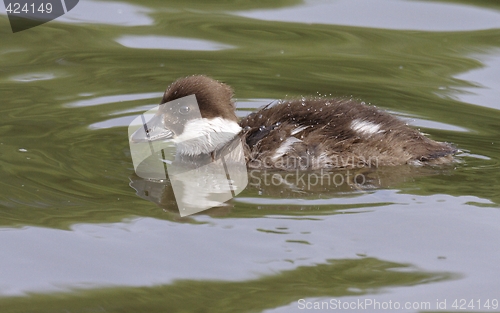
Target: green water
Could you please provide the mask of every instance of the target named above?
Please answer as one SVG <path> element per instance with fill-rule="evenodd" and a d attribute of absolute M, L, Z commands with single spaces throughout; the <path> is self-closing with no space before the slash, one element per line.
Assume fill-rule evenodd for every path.
<path fill-rule="evenodd" d="M 2 6 L 0 21 L 0 312 L 302 312 L 299 301 L 366 300 L 419 303 L 430 302 L 431 307 L 400 309 L 409 312 L 437 310 L 437 301 L 447 301 L 446 311 L 460 311 L 452 305 L 456 298 L 477 301 L 467 311 L 500 311 L 483 303 L 500 300 L 497 263 L 500 256 L 500 91 L 500 3 L 496 1 L 302 1 L 149 1 L 107 2 L 83 0 L 66 16 L 38 27 L 13 34 Z M 127 136 L 127 124 L 137 115 L 159 103 L 164 88 L 175 79 L 192 74 L 207 74 L 234 87 L 240 117 L 272 100 L 320 94 L 356 98 L 396 114 L 436 140 L 451 142 L 463 151 L 455 165 L 435 168 L 381 168 L 369 174 L 375 184 L 367 190 L 348 186 L 323 186 L 251 185 L 226 206 L 181 219 L 164 186 L 143 184 L 134 174 Z M 372 307 L 349 310 L 353 312 L 382 311 Z M 144 199 L 144 188 L 149 189 L 149 201 Z"/>

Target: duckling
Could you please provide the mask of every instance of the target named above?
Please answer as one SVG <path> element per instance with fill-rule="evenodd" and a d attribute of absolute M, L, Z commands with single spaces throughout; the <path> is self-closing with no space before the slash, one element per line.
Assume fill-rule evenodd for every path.
<path fill-rule="evenodd" d="M 306 98 L 274 102 L 240 120 L 236 115 L 232 87 L 204 75 L 196 75 L 179 79 L 171 84 L 165 91 L 155 118 L 148 123 L 147 138 L 144 132 L 137 132 L 131 136 L 131 141 L 135 142 L 143 140 L 171 140 L 175 143 L 178 155 L 190 158 L 216 154 L 236 140 L 242 141 L 247 167 L 252 169 L 303 170 L 391 166 L 407 164 L 411 165 L 442 164 L 453 162 L 457 149 L 450 144 L 431 140 L 399 119 L 384 111 L 351 99 Z M 178 103 L 174 101 L 195 94 L 194 101 Z"/>

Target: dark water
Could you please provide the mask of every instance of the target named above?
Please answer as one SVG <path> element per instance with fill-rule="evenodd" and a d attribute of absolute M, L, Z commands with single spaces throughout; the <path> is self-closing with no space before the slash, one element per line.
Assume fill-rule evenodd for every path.
<path fill-rule="evenodd" d="M 462 298 L 468 311 L 498 311 L 499 290 L 500 182 L 500 3 L 496 1 L 292 1 L 157 1 L 81 1 L 68 15 L 39 27 L 12 34 L 4 10 L 0 16 L 0 311 L 6 312 L 298 312 L 318 301 L 331 303 L 359 301 L 399 302 L 403 313 L 436 310 L 459 311 Z M 145 186 L 135 178 L 127 138 L 127 124 L 138 114 L 158 104 L 164 88 L 176 78 L 193 74 L 208 74 L 234 87 L 240 117 L 275 99 L 321 94 L 356 98 L 396 114 L 436 140 L 451 142 L 463 151 L 458 164 L 438 168 L 384 167 L 368 173 L 374 188 L 365 189 L 346 184 L 331 186 L 253 184 L 226 206 L 181 219 L 173 203 L 156 184 Z M 385 311 L 374 306 L 354 307 L 351 312 Z M 148 201 L 140 197 L 133 188 L 150 191 Z"/>

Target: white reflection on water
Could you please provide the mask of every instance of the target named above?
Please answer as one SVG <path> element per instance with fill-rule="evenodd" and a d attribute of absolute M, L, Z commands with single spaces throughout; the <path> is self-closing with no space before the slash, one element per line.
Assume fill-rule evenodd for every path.
<path fill-rule="evenodd" d="M 89 129 L 104 129 L 116 127 L 124 127 L 129 125 L 133 121 L 135 117 L 133 116 L 123 116 L 125 117 L 121 117 L 109 119 L 89 125 Z"/>
<path fill-rule="evenodd" d="M 153 35 L 143 36 L 133 36 L 130 35 L 121 37 L 115 40 L 123 46 L 131 48 L 148 49 L 180 50 L 203 51 L 213 51 L 234 48 L 233 46 L 223 44 L 207 40 L 183 38 L 178 37 L 158 36 Z"/>
<path fill-rule="evenodd" d="M 83 107 L 99 105 L 114 103 L 128 101 L 132 101 L 146 99 L 160 98 L 162 95 L 162 93 L 138 93 L 136 94 L 128 94 L 105 96 L 85 99 L 65 104 L 66 107 Z"/>
<path fill-rule="evenodd" d="M 10 79 L 14 81 L 21 82 L 30 82 L 46 80 L 51 80 L 59 76 L 54 73 L 50 73 L 46 72 L 48 73 L 30 73 L 18 75 L 11 77 Z"/>
<path fill-rule="evenodd" d="M 348 214 L 287 216 L 262 214 L 262 218 L 229 218 L 219 219 L 204 215 L 193 216 L 200 224 L 178 223 L 150 218 L 137 218 L 119 223 L 103 224 L 76 224 L 71 231 L 38 227 L 8 228 L 0 229 L 0 278 L 0 294 L 6 296 L 24 294 L 28 292 L 68 291 L 72 288 L 90 288 L 110 286 L 149 286 L 167 284 L 180 279 L 204 280 L 209 279 L 236 281 L 255 279 L 263 275 L 273 275 L 281 271 L 323 263 L 330 259 L 359 258 L 363 255 L 393 262 L 413 264 L 423 271 L 450 272 L 464 277 L 460 280 L 394 289 L 391 295 L 397 299 L 444 296 L 494 297 L 500 286 L 500 281 L 491 278 L 493 273 L 498 273 L 497 262 L 500 256 L 496 241 L 500 232 L 500 216 L 498 209 L 485 207 L 478 209 L 473 203 L 491 205 L 490 201 L 471 196 L 456 197 L 440 194 L 429 196 L 403 194 L 396 190 L 381 190 L 364 196 L 350 199 L 351 203 L 395 203 L 376 207 L 344 210 Z M 286 233 L 275 233 L 275 229 L 286 229 Z M 370 297 L 385 297 L 382 295 L 371 294 Z M 310 244 L 296 244 L 303 241 Z"/>
<path fill-rule="evenodd" d="M 348 0 L 326 1 L 310 0 L 301 5 L 290 8 L 265 10 L 258 10 L 237 12 L 236 15 L 257 19 L 298 23 L 343 25 L 379 28 L 413 30 L 436 31 L 458 31 L 500 28 L 500 13 L 490 10 L 466 5 L 411 1 L 383 0 Z"/>
<path fill-rule="evenodd" d="M 500 50 L 495 50 L 493 54 L 475 56 L 475 58 L 481 61 L 485 65 L 481 68 L 477 69 L 455 76 L 455 78 L 468 81 L 469 82 L 477 85 L 477 87 L 461 88 L 466 93 L 461 93 L 457 95 L 460 100 L 464 102 L 500 110 L 500 60 Z"/>

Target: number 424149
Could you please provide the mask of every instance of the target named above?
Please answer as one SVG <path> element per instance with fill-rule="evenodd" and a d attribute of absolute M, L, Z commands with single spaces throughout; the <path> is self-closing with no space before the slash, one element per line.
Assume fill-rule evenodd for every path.
<path fill-rule="evenodd" d="M 455 310 L 482 309 L 496 309 L 499 307 L 499 303 L 497 299 L 491 299 L 493 300 L 487 299 L 486 301 L 476 300 L 472 300 L 468 301 L 465 299 L 455 299 L 453 303 L 452 304 L 452 308 L 457 309 Z"/>
<path fill-rule="evenodd" d="M 34 3 L 29 4 L 29 6 L 26 2 L 22 8 L 20 3 L 9 3 L 7 7 L 6 6 L 6 11 L 10 14 L 18 14 L 41 13 L 45 13 L 50 14 L 52 11 L 52 4 L 50 3 L 41 3 L 37 8 Z"/>

